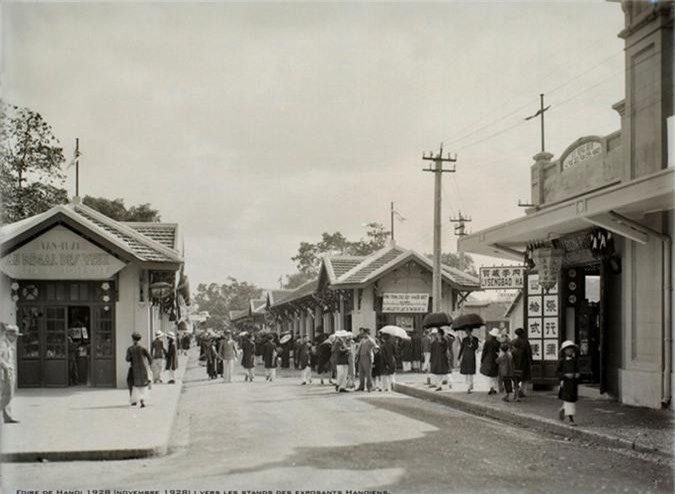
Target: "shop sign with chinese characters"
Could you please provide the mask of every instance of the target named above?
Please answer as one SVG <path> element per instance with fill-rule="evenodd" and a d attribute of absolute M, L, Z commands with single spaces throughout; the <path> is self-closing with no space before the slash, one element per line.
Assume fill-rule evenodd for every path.
<path fill-rule="evenodd" d="M 534 360 L 554 361 L 558 359 L 559 329 L 559 308 L 558 285 L 554 285 L 546 294 L 539 283 L 539 277 L 536 273 L 528 276 L 527 291 L 527 324 L 528 336 L 532 349 Z"/>
<path fill-rule="evenodd" d="M 425 293 L 384 293 L 383 298 L 382 313 L 426 313 L 428 309 L 429 294 Z"/>
<path fill-rule="evenodd" d="M 495 289 L 499 290 L 516 289 L 522 289 L 525 270 L 525 267 L 519 266 L 506 266 L 504 267 L 480 267 L 480 274 L 481 289 Z"/>

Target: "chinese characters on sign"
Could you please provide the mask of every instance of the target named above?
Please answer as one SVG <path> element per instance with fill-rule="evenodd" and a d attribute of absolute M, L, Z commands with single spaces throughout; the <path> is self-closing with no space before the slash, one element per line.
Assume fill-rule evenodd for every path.
<path fill-rule="evenodd" d="M 527 286 L 527 325 L 528 335 L 533 351 L 533 360 L 548 361 L 557 359 L 559 339 L 559 302 L 558 287 L 556 283 L 546 295 L 540 286 L 538 274 L 528 275 Z"/>
<path fill-rule="evenodd" d="M 510 289 L 522 289 L 525 270 L 523 266 L 506 266 L 502 267 L 482 267 L 480 271 L 481 289 L 499 289 L 503 290 Z"/>
<path fill-rule="evenodd" d="M 423 293 L 384 293 L 383 298 L 383 303 L 382 312 L 387 313 L 426 313 L 428 309 L 429 294 Z"/>

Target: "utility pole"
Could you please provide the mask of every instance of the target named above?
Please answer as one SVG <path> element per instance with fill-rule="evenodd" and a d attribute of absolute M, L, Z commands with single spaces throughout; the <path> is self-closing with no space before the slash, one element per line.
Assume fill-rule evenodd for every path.
<path fill-rule="evenodd" d="M 544 108 L 544 96 L 543 92 L 540 96 L 540 109 L 534 114 L 530 116 L 525 118 L 525 120 L 529 120 L 534 118 L 540 115 L 541 135 L 541 153 L 545 152 L 545 142 L 544 119 L 544 112 L 550 109 L 550 105 Z"/>
<path fill-rule="evenodd" d="M 431 151 L 428 155 L 424 154 L 422 158 L 423 160 L 435 162 L 432 169 L 431 165 L 422 171 L 433 172 L 435 176 L 434 197 L 434 230 L 433 253 L 433 282 L 432 286 L 433 308 L 434 312 L 441 312 L 442 288 L 441 261 L 441 237 L 442 231 L 441 216 L 442 173 L 454 173 L 456 170 L 454 166 L 450 169 L 444 169 L 443 164 L 447 162 L 453 163 L 456 162 L 456 156 L 452 157 L 448 154 L 447 158 L 443 158 L 443 144 L 441 143 L 439 152 L 435 157 Z"/>
<path fill-rule="evenodd" d="M 458 213 L 458 218 L 450 218 L 450 223 L 458 223 L 455 227 L 455 235 L 459 237 L 467 235 L 466 230 L 466 223 L 472 221 L 470 217 L 463 216 L 460 210 Z"/>
<path fill-rule="evenodd" d="M 75 158 L 76 178 L 76 191 L 75 196 L 79 198 L 79 155 L 80 157 L 79 150 L 79 138 L 76 138 Z"/>

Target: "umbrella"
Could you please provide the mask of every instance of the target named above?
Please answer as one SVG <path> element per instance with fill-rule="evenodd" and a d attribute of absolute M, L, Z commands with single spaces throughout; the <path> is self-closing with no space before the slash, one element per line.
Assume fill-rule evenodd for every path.
<path fill-rule="evenodd" d="M 452 324 L 452 319 L 447 313 L 443 312 L 434 312 L 426 315 L 423 321 L 423 327 L 426 328 L 449 326 Z"/>
<path fill-rule="evenodd" d="M 453 322 L 453 329 L 457 330 L 472 329 L 481 327 L 485 324 L 481 316 L 477 314 L 473 313 L 463 314 L 455 318 Z"/>
<path fill-rule="evenodd" d="M 380 329 L 379 332 L 384 334 L 388 334 L 402 339 L 409 340 L 410 338 L 407 333 L 404 329 L 397 326 L 387 325 Z"/>
<path fill-rule="evenodd" d="M 283 345 L 284 344 L 288 342 L 292 339 L 292 335 L 288 334 L 284 335 L 286 336 L 281 337 L 279 343 Z"/>

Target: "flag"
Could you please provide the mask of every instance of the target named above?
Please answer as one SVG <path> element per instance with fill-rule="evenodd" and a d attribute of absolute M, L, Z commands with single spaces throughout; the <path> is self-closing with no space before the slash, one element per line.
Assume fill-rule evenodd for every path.
<path fill-rule="evenodd" d="M 81 153 L 76 149 L 73 154 L 73 157 L 67 166 L 66 169 L 68 169 L 75 165 L 78 159 L 81 155 Z"/>
<path fill-rule="evenodd" d="M 395 209 L 393 212 L 397 219 L 402 222 L 407 220 L 406 219 L 406 218 L 397 211 Z"/>

